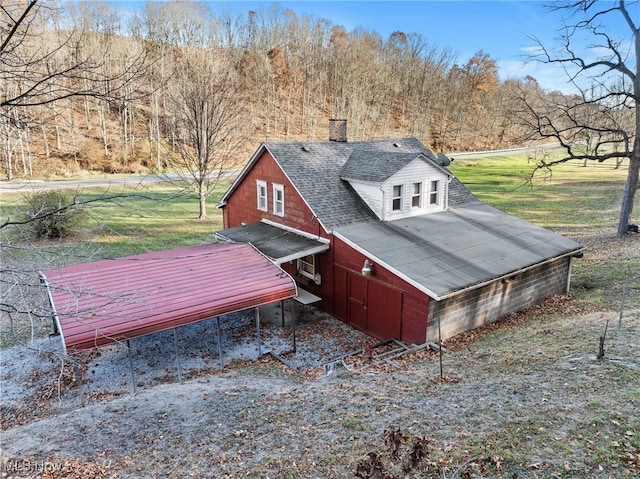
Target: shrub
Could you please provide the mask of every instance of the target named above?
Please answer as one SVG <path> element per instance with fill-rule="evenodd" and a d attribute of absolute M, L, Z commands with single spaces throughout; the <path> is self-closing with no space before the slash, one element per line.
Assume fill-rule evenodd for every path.
<path fill-rule="evenodd" d="M 80 211 L 79 206 L 75 204 L 73 196 L 64 191 L 57 190 L 52 191 L 38 192 L 26 197 L 27 208 L 26 214 L 34 236 L 39 239 L 43 238 L 52 239 L 64 237 L 71 229 L 79 223 L 80 217 Z"/>

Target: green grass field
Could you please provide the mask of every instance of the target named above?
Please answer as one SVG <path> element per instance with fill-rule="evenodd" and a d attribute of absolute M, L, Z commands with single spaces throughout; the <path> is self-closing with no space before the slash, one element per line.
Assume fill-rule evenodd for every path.
<path fill-rule="evenodd" d="M 517 155 L 509 157 L 493 157 L 471 160 L 454 160 L 450 170 L 482 200 L 498 208 L 542 226 L 568 233 L 588 228 L 615 228 L 617 224 L 623 186 L 628 169 L 623 165 L 616 169 L 609 164 L 593 163 L 583 167 L 581 162 L 573 161 L 555 166 L 551 172 L 539 171 L 531 178 L 535 164 L 528 162 L 525 155 Z"/>

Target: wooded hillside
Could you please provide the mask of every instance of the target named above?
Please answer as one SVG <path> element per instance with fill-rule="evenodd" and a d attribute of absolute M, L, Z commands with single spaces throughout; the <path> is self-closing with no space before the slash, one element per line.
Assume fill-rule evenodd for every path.
<path fill-rule="evenodd" d="M 527 135 L 516 119 L 522 90 L 539 90 L 534 78 L 500 80 L 495 61 L 488 52 L 479 51 L 467 64 L 459 65 L 448 47 L 431 45 L 420 34 L 397 32 L 384 39 L 376 31 L 349 31 L 324 19 L 298 15 L 275 4 L 260 11 L 249 11 L 241 17 L 214 14 L 207 6 L 197 3 L 149 3 L 135 14 L 125 13 L 113 5 L 97 2 L 68 4 L 63 10 L 45 2 L 39 5 L 15 48 L 2 52 L 2 135 L 2 171 L 4 178 L 71 175 L 82 169 L 114 173 L 164 170 L 175 153 L 181 134 L 173 96 L 178 86 L 190 81 L 182 60 L 194 51 L 211 56 L 234 84 L 232 104 L 242 119 L 239 127 L 245 148 L 237 153 L 237 162 L 245 162 L 261 141 L 327 140 L 329 118 L 347 119 L 349 141 L 413 135 L 436 152 L 502 148 L 521 145 Z M 14 0 L 15 14 L 29 2 Z"/>

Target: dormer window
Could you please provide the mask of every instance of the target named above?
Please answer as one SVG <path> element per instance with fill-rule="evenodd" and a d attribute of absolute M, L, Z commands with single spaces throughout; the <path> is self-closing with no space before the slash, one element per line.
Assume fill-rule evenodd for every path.
<path fill-rule="evenodd" d="M 413 183 L 413 188 L 411 200 L 411 204 L 412 208 L 421 208 L 422 206 L 422 184 L 423 183 L 419 182 L 417 183 Z"/>
<path fill-rule="evenodd" d="M 434 213 L 446 210 L 448 189 L 447 183 L 450 173 L 436 162 L 435 158 L 423 153 L 395 152 L 387 152 L 379 158 L 371 155 L 369 151 L 353 151 L 341 171 L 341 179 L 348 182 L 355 191 L 381 221 L 391 221 L 408 217 Z"/>
<path fill-rule="evenodd" d="M 438 205 L 439 203 L 440 180 L 431 180 L 430 182 L 429 197 L 429 205 Z"/>
<path fill-rule="evenodd" d="M 394 185 L 392 191 L 392 211 L 402 211 L 403 191 L 403 185 Z"/>

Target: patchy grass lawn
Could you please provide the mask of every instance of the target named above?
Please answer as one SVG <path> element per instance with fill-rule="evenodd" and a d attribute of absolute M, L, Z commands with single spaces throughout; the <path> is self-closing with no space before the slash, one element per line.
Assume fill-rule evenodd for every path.
<path fill-rule="evenodd" d="M 117 397 L 106 394 L 89 406 L 58 415 L 54 414 L 0 432 L 2 474 L 14 477 L 70 478 L 117 477 L 324 478 L 398 479 L 403 478 L 640 478 L 640 236 L 614 237 L 624 171 L 567 165 L 526 187 L 521 183 L 531 165 L 522 157 L 454 161 L 453 170 L 483 201 L 583 242 L 587 247 L 585 257 L 574 262 L 572 296 L 551 299 L 542 305 L 446 342 L 451 352 L 442 355 L 442 376 L 438 354 L 420 353 L 364 372 L 346 370 L 324 377 L 296 373 L 267 356 L 255 363 L 242 363 L 179 383 L 168 383 Z M 32 270 L 85 258 L 117 256 L 207 241 L 217 222 L 196 222 L 197 202 L 186 198 L 170 205 L 171 192 L 156 190 L 159 201 L 132 199 L 92 210 L 93 219 L 74 237 L 62 243 L 37 244 L 41 254 L 35 257 L 13 238 L 10 259 L 19 265 L 28 260 Z M 75 397 L 72 380 L 62 396 L 26 403 L 39 408 Z M 54 363 L 31 380 L 55 382 L 60 377 L 60 366 Z M 43 323 L 37 318 L 23 319 L 25 330 L 19 341 L 47 333 L 30 325 Z M 598 342 L 606 327 L 605 358 L 597 361 Z M 620 328 L 619 309 L 625 282 L 627 294 Z M 3 341 L 8 332 L 6 316 L 0 322 Z M 2 355 L 11 355 L 10 342 L 3 342 Z M 46 473 L 34 469 L 39 464 L 48 466 Z"/>

